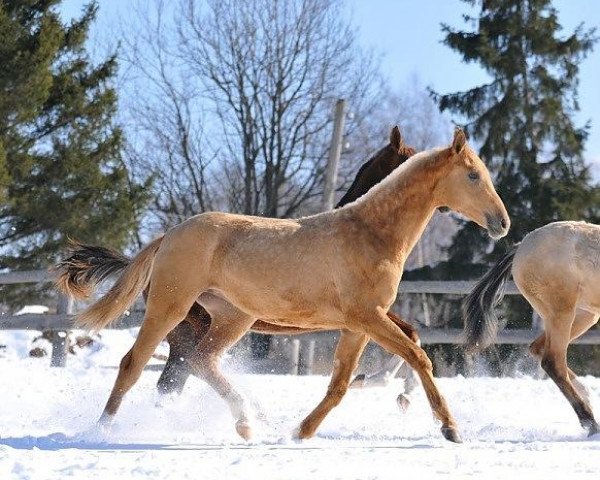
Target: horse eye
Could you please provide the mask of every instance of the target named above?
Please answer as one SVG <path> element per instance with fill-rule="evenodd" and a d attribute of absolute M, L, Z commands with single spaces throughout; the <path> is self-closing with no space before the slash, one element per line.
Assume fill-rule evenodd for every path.
<path fill-rule="evenodd" d="M 479 179 L 480 178 L 478 173 L 475 171 L 470 171 L 468 175 L 469 179 L 473 181 L 475 181 Z"/>

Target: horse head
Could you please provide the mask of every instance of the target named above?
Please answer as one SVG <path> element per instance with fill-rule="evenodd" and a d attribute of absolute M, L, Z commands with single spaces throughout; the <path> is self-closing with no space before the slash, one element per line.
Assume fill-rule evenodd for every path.
<path fill-rule="evenodd" d="M 435 191 L 437 206 L 445 206 L 464 215 L 487 230 L 492 238 L 497 239 L 506 235 L 510 226 L 510 219 L 503 203 L 495 189 L 489 172 L 484 163 L 477 154 L 467 143 L 466 136 L 462 129 L 456 128 L 452 144 L 445 152 L 444 160 L 449 168 L 440 179 Z"/>

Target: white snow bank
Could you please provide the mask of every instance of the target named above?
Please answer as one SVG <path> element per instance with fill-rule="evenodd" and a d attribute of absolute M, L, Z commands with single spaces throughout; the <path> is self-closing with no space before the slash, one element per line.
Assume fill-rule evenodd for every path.
<path fill-rule="evenodd" d="M 301 442 L 292 441 L 292 433 L 304 416 L 320 401 L 327 387 L 328 378 L 234 374 L 233 380 L 267 415 L 267 422 L 255 421 L 255 439 L 247 444 L 236 435 L 230 413 L 220 398 L 198 379 L 192 379 L 181 396 L 160 400 L 154 389 L 159 372 L 148 370 L 124 401 L 111 433 L 95 431 L 94 426 L 115 379 L 117 362 L 132 344 L 135 331 L 105 331 L 97 350 L 70 358 L 67 369 L 49 368 L 47 359 L 34 359 L 12 354 L 0 359 L 1 396 L 0 421 L 0 479 L 123 479 L 128 478 L 155 479 L 269 479 L 406 478 L 415 474 L 420 478 L 504 478 L 516 474 L 521 478 L 596 478 L 600 469 L 600 438 L 587 438 L 566 400 L 551 381 L 526 378 L 512 379 L 466 378 L 442 379 L 438 382 L 459 424 L 465 444 L 455 445 L 443 440 L 421 389 L 417 391 L 407 414 L 401 415 L 394 400 L 402 385 L 397 380 L 388 388 L 349 392 L 342 402 L 325 420 L 314 439 Z M 592 406 L 600 406 L 600 379 L 587 377 L 583 381 L 590 388 Z M 24 333 L 1 333 L 0 344 L 17 346 L 28 339 Z"/>

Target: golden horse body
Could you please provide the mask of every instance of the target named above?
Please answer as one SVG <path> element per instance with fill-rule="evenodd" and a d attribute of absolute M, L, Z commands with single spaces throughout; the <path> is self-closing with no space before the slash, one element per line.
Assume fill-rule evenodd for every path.
<path fill-rule="evenodd" d="M 122 361 L 116 382 L 101 418 L 102 423 L 109 424 L 127 391 L 133 386 L 157 345 L 186 315 L 193 304 L 198 301 L 212 316 L 210 328 L 197 347 L 196 370 L 230 405 L 238 433 L 246 439 L 251 435 L 250 416 L 244 399 L 221 372 L 218 363 L 223 352 L 237 342 L 259 318 L 278 325 L 342 330 L 336 354 L 332 379 L 325 397 L 300 425 L 299 438 L 311 437 L 328 412 L 341 401 L 365 345 L 370 338 L 390 352 L 401 356 L 415 369 L 420 378 L 435 416 L 442 422 L 442 432 L 448 440 L 460 441 L 456 423 L 434 381 L 431 363 L 426 354 L 386 314 L 395 299 L 405 260 L 419 238 L 436 208 L 446 206 L 465 215 L 486 229 L 494 239 L 505 235 L 510 224 L 505 207 L 495 191 L 485 165 L 468 145 L 463 132 L 457 128 L 452 145 L 415 155 L 357 201 L 337 210 L 295 220 L 269 219 L 222 213 L 206 213 L 190 218 L 150 244 L 138 254 L 107 294 L 78 317 L 78 324 L 98 330 L 118 317 L 150 283 L 146 312 L 137 340 Z"/>
<path fill-rule="evenodd" d="M 526 235 L 520 244 L 507 253 L 482 279 L 465 301 L 465 325 L 468 347 L 479 350 L 486 347 L 493 339 L 497 330 L 493 307 L 501 301 L 500 287 L 511 273 L 518 289 L 542 318 L 545 330 L 532 344 L 529 351 L 540 360 L 542 367 L 554 381 L 573 407 L 582 425 L 591 434 L 599 433 L 600 429 L 595 419 L 584 387 L 567 365 L 567 348 L 570 342 L 584 333 L 600 319 L 600 226 L 586 222 L 564 221 L 548 224 Z"/>
<path fill-rule="evenodd" d="M 118 276 L 131 263 L 131 259 L 118 252 L 102 247 L 72 242 L 67 256 L 63 258 L 55 268 L 59 288 L 71 296 L 81 299 L 87 298 L 96 286 L 110 276 Z M 208 312 L 198 303 L 194 303 L 184 320 L 167 335 L 166 339 L 169 345 L 169 354 L 164 368 L 157 383 L 158 390 L 162 393 L 181 392 L 189 375 L 193 373 L 189 360 L 195 356 L 196 347 L 210 327 L 211 318 Z M 358 199 L 410 157 L 416 153 L 414 149 L 404 143 L 399 127 L 395 126 L 391 130 L 388 144 L 379 150 L 360 167 L 354 180 L 335 208 L 339 208 Z M 275 325 L 259 318 L 251 327 L 250 331 L 264 334 L 285 335 L 293 335 L 323 330 L 293 326 Z M 394 360 L 392 369 L 386 368 L 370 376 L 358 375 L 351 384 L 351 388 L 361 388 L 366 385 L 385 385 L 403 362 L 401 358 Z M 395 323 L 415 342 L 420 342 L 415 329 L 392 312 L 388 312 L 388 317 Z M 398 398 L 399 405 L 405 409 L 409 405 L 408 392 L 418 384 L 411 369 L 409 380 L 405 386 L 405 393 L 401 393 Z M 143 297 L 147 298 L 149 286 L 143 290 Z M 306 276 L 305 281 L 310 282 L 311 278 Z"/>

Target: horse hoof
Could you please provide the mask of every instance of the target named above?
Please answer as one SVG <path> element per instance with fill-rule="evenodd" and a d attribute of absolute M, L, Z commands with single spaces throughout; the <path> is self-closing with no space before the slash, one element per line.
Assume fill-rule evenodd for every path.
<path fill-rule="evenodd" d="M 306 423 L 303 422 L 293 433 L 293 438 L 296 440 L 305 440 L 310 438 L 314 436 L 315 430 L 308 427 Z"/>
<path fill-rule="evenodd" d="M 410 398 L 406 395 L 402 393 L 400 394 L 399 394 L 396 400 L 397 403 L 400 409 L 403 413 L 406 413 L 410 405 Z"/>
<path fill-rule="evenodd" d="M 446 440 L 450 441 L 454 443 L 463 443 L 459 433 L 458 432 L 456 428 L 452 427 L 442 427 L 441 430 L 442 434 Z"/>
<path fill-rule="evenodd" d="M 597 424 L 599 423 L 593 422 L 588 428 L 588 437 L 595 435 L 599 433 L 600 433 L 600 426 Z"/>
<path fill-rule="evenodd" d="M 374 375 L 369 377 L 363 374 L 358 374 L 354 379 L 349 386 L 349 388 L 358 389 L 368 388 L 375 387 L 386 387 L 389 383 L 389 378 L 378 375 Z"/>
<path fill-rule="evenodd" d="M 97 422 L 98 427 L 105 430 L 110 430 L 111 427 L 113 422 L 114 416 L 114 415 L 107 414 L 103 412 Z"/>
<path fill-rule="evenodd" d="M 360 374 L 355 377 L 349 386 L 350 389 L 359 389 L 364 388 L 365 384 L 365 380 L 366 378 L 365 374 Z"/>
<path fill-rule="evenodd" d="M 252 430 L 250 426 L 247 421 L 239 420 L 241 421 L 236 422 L 236 430 L 239 435 L 245 440 L 248 441 L 251 439 L 252 435 Z"/>

